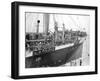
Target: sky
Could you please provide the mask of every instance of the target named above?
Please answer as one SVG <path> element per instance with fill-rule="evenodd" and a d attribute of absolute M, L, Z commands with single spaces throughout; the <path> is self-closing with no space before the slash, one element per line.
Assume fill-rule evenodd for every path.
<path fill-rule="evenodd" d="M 63 26 L 62 24 L 64 23 L 65 24 L 65 28 L 68 30 L 72 29 L 73 30 L 87 31 L 85 32 L 89 33 L 90 23 L 90 16 L 88 15 L 77 15 L 73 14 L 75 15 L 71 14 L 50 14 L 49 21 L 49 30 L 53 32 L 54 32 L 54 18 L 58 23 L 59 28 L 60 26 L 59 30 L 61 30 Z M 26 26 L 26 32 L 36 32 L 37 22 L 37 20 L 40 20 L 39 28 L 39 32 L 43 32 L 44 28 L 43 30 L 43 13 L 27 13 L 29 12 L 25 13 L 26 21 L 25 20 Z"/>

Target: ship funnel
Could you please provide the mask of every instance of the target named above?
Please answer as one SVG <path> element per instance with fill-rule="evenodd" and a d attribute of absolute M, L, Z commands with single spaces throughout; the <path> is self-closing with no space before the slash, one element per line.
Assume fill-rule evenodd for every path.
<path fill-rule="evenodd" d="M 44 25 L 44 32 L 47 36 L 49 28 L 49 15 L 50 14 L 46 13 L 44 15 L 44 19 L 43 17 L 44 21 L 43 19 Z"/>
<path fill-rule="evenodd" d="M 40 20 L 37 20 L 37 33 L 39 33 L 39 26 Z"/>

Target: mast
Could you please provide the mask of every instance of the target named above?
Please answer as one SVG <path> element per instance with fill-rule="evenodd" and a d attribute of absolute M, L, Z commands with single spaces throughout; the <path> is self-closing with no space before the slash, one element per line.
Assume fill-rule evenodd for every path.
<path fill-rule="evenodd" d="M 55 43 L 58 38 L 58 24 L 55 18 L 55 15 L 53 14 L 54 25 L 55 35 Z"/>
<path fill-rule="evenodd" d="M 65 40 L 65 24 L 63 22 L 63 32 L 62 41 L 64 44 Z"/>

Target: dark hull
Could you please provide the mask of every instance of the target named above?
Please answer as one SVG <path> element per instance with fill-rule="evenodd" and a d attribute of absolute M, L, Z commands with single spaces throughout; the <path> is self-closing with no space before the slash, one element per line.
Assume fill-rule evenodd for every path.
<path fill-rule="evenodd" d="M 24 66 L 27 68 L 42 67 L 54 67 L 62 65 L 73 60 L 80 58 L 82 55 L 82 51 L 83 43 L 82 43 L 69 47 L 54 51 L 54 52 L 46 54 L 40 55 L 42 56 L 37 56 L 27 57 L 25 60 L 26 64 L 25 62 L 26 65 Z"/>

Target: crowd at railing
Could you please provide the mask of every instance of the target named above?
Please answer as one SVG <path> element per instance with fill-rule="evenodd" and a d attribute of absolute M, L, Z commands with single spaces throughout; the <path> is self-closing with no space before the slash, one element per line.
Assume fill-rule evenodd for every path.
<path fill-rule="evenodd" d="M 86 32 L 76 31 L 65 31 L 64 38 L 63 37 L 63 33 L 61 32 L 56 33 L 59 35 L 57 35 L 57 39 L 55 38 L 55 34 L 54 32 L 51 36 L 50 32 L 48 35 L 46 35 L 42 33 L 37 34 L 35 33 L 27 33 L 25 39 L 26 43 L 25 41 L 26 45 L 26 50 L 30 50 L 38 54 L 43 53 L 51 52 L 55 50 L 55 46 L 59 46 L 63 44 L 63 45 L 66 44 L 70 43 L 74 43 L 78 41 L 78 37 L 82 37 L 86 36 Z"/>

